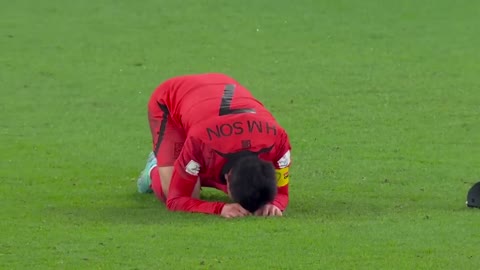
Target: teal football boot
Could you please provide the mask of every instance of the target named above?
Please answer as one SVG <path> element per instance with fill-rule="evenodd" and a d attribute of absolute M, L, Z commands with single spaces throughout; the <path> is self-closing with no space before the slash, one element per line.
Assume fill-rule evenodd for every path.
<path fill-rule="evenodd" d="M 150 186 L 151 186 L 151 182 L 150 173 L 153 168 L 157 165 L 157 161 L 155 156 L 153 152 L 151 152 L 148 156 L 146 165 L 144 169 L 137 180 L 137 189 L 139 193 L 152 193 L 153 191 Z"/>

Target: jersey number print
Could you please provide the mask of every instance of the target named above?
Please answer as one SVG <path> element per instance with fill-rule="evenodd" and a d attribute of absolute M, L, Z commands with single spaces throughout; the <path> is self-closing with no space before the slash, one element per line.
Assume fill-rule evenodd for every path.
<path fill-rule="evenodd" d="M 235 85 L 233 84 L 229 84 L 225 86 L 224 93 L 223 92 L 222 100 L 220 105 L 219 116 L 234 114 L 249 113 L 255 113 L 255 109 L 251 108 L 244 108 L 232 109 L 230 108 L 232 101 L 235 89 Z"/>

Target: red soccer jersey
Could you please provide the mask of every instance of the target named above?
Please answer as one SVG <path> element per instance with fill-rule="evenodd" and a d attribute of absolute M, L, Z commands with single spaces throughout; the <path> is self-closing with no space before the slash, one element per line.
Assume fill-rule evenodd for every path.
<path fill-rule="evenodd" d="M 165 99 L 172 119 L 186 131 L 187 138 L 180 154 L 174 165 L 174 169 L 167 199 L 167 207 L 171 210 L 220 214 L 225 203 L 203 201 L 191 197 L 196 181 L 199 177 L 202 186 L 214 187 L 226 192 L 226 183 L 223 175 L 229 171 L 231 162 L 247 151 L 257 153 L 261 159 L 272 162 L 276 168 L 278 192 L 273 204 L 284 210 L 288 203 L 288 171 L 290 164 L 290 145 L 288 137 L 285 131 L 276 121 L 269 111 L 257 100 L 253 97 L 249 91 L 233 79 L 223 74 L 200 74 L 173 78 L 165 83 L 170 87 Z"/>

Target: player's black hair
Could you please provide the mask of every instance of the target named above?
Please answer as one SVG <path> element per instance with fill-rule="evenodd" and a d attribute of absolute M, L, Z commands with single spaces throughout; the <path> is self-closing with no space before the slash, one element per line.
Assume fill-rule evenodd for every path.
<path fill-rule="evenodd" d="M 262 160 L 255 155 L 239 158 L 231 169 L 228 182 L 229 182 L 229 190 L 233 201 L 240 204 L 244 208 L 252 213 L 263 206 L 273 201 L 277 193 L 275 168 L 272 163 Z"/>

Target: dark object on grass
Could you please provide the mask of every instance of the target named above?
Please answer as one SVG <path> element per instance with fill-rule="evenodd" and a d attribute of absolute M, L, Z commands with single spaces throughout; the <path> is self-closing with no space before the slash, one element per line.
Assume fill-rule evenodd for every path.
<path fill-rule="evenodd" d="M 480 182 L 478 182 L 472 186 L 468 192 L 467 196 L 467 200 L 466 203 L 468 207 L 471 207 L 480 208 Z"/>

